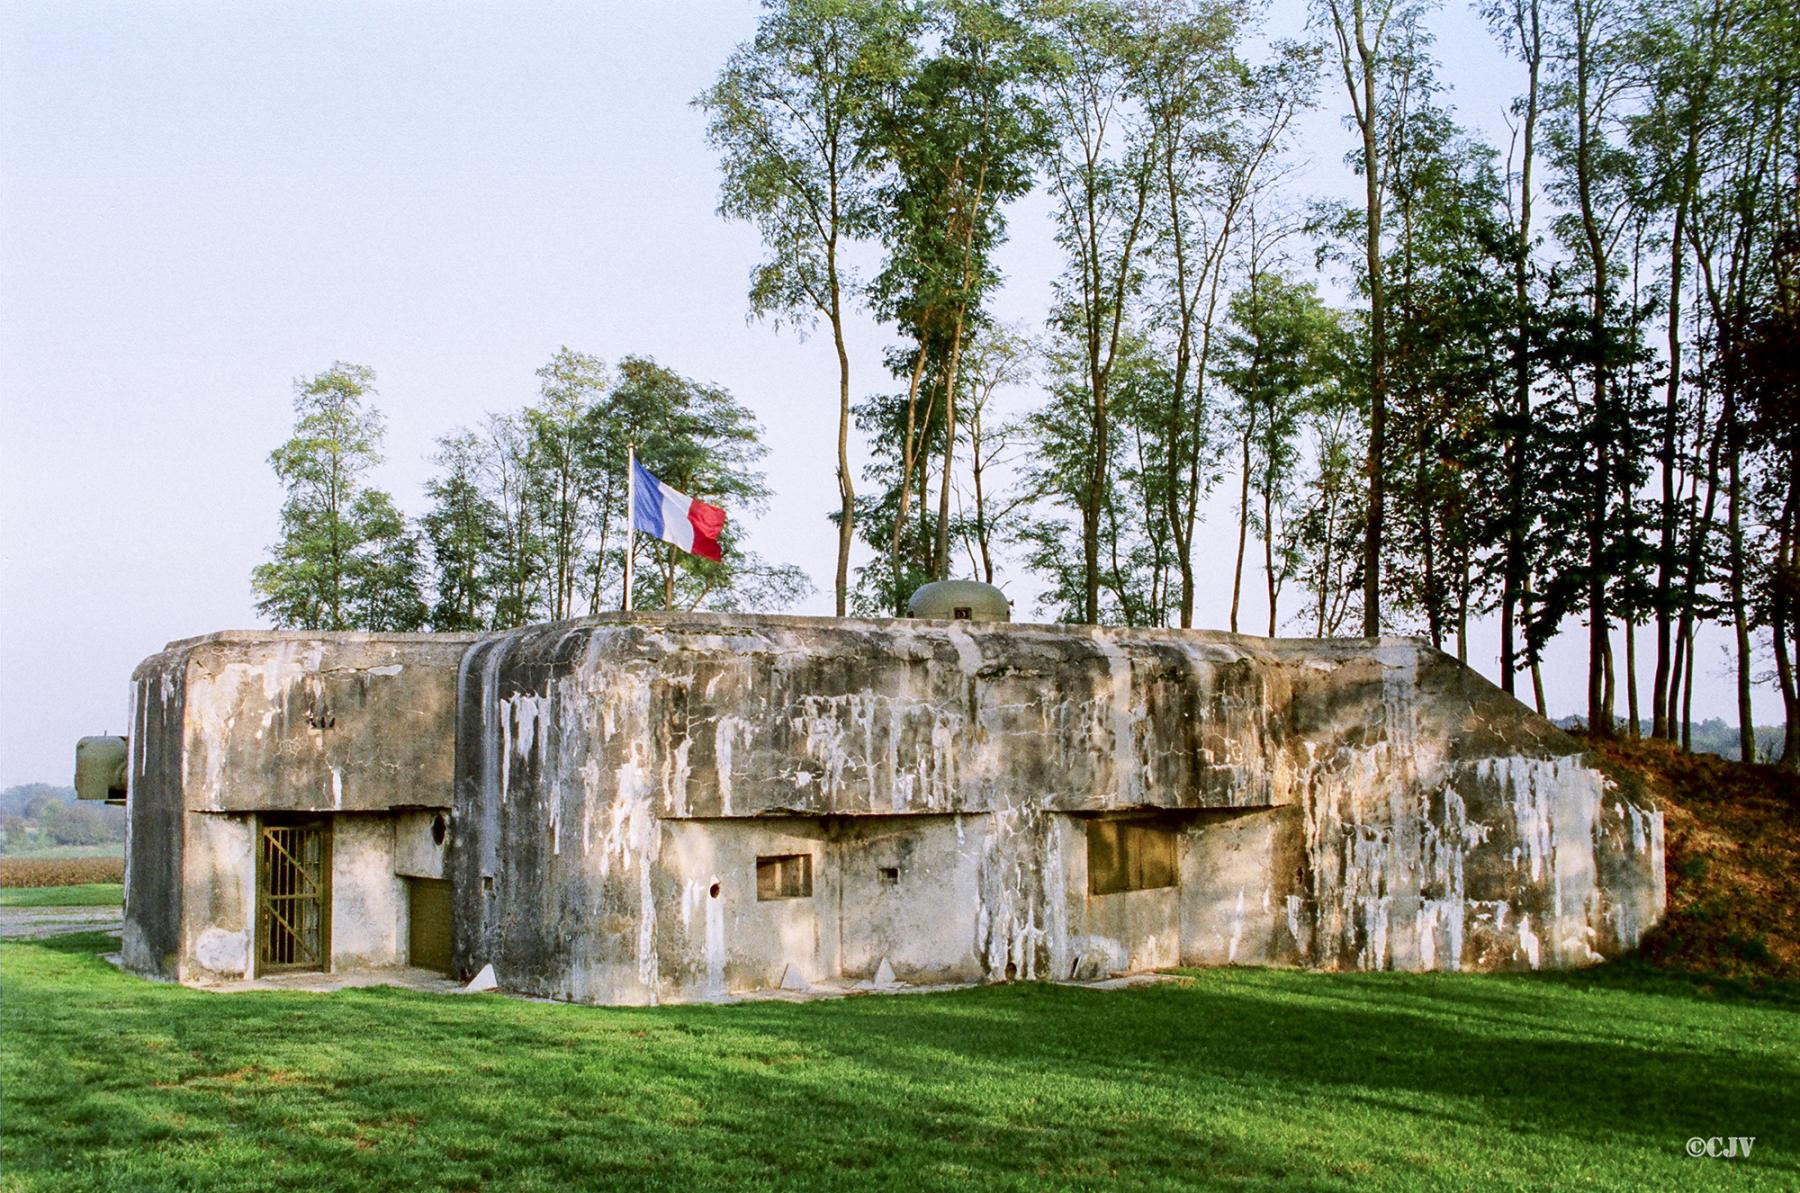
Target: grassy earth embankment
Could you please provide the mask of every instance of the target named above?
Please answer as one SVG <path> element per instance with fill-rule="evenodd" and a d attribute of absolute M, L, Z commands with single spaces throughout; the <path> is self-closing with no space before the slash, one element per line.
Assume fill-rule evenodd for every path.
<path fill-rule="evenodd" d="M 1687 754 L 1666 743 L 1634 740 L 1590 741 L 1616 780 L 1651 794 L 1665 813 L 1668 910 L 1663 922 L 1643 941 L 1642 958 L 1665 968 L 1737 977 L 1800 980 L 1800 777 L 1765 765 L 1748 765 L 1705 754 Z"/>

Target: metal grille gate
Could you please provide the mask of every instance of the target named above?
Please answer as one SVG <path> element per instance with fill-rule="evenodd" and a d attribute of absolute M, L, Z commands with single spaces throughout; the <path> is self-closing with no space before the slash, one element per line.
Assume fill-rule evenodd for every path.
<path fill-rule="evenodd" d="M 258 858 L 258 973 L 285 970 L 328 969 L 330 904 L 329 896 L 330 838 L 328 822 L 264 823 L 260 828 Z"/>

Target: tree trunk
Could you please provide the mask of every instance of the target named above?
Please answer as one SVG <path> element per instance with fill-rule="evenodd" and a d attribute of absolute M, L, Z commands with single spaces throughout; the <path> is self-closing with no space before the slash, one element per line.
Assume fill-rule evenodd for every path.
<path fill-rule="evenodd" d="M 969 307 L 969 298 L 972 281 L 973 241 L 985 188 L 987 162 L 983 159 L 979 168 L 970 206 L 964 218 L 961 273 L 958 306 L 953 328 L 951 348 L 946 380 L 946 428 L 943 471 L 939 507 L 939 520 L 933 558 L 933 577 L 939 580 L 947 579 L 949 547 L 949 513 L 956 431 L 956 387 L 961 345 Z"/>
<path fill-rule="evenodd" d="M 1695 642 L 1690 628 L 1687 638 L 1683 684 L 1681 723 L 1681 745 L 1683 750 L 1692 753 L 1692 706 L 1694 691 L 1694 668 Z"/>
<path fill-rule="evenodd" d="M 1102 509 L 1109 447 L 1104 381 L 1096 364 L 1091 373 L 1093 392 L 1092 430 L 1094 445 L 1082 514 L 1084 577 L 1084 623 L 1091 625 L 1098 624 L 1098 612 L 1100 580 L 1099 563 L 1099 525 Z"/>
<path fill-rule="evenodd" d="M 1268 623 L 1268 637 L 1272 638 L 1276 636 L 1278 620 L 1277 614 L 1278 586 L 1274 568 L 1272 543 L 1273 537 L 1271 484 L 1265 484 L 1262 495 L 1263 499 L 1264 523 L 1263 529 L 1266 585 L 1269 610 Z"/>
<path fill-rule="evenodd" d="M 1611 711 L 1614 706 L 1615 668 L 1614 653 L 1609 633 L 1603 656 L 1603 712 L 1608 730 L 1608 736 L 1612 736 L 1613 720 Z"/>
<path fill-rule="evenodd" d="M 1376 129 L 1376 55 L 1366 36 L 1362 0 L 1355 0 L 1356 40 L 1362 67 L 1363 111 L 1361 122 L 1365 183 L 1366 211 L 1365 228 L 1367 269 L 1371 303 L 1370 326 L 1370 436 L 1367 459 L 1368 504 L 1365 534 L 1363 636 L 1376 637 L 1381 633 L 1381 555 L 1385 513 L 1384 460 L 1386 415 L 1385 306 L 1381 256 L 1381 207 Z"/>
<path fill-rule="evenodd" d="M 1164 507 L 1181 582 L 1179 624 L 1182 629 L 1191 627 L 1194 580 L 1191 556 L 1192 524 L 1185 516 L 1181 501 L 1183 450 L 1181 441 L 1186 427 L 1183 406 L 1192 359 L 1193 309 L 1188 300 L 1188 262 L 1180 200 L 1181 190 L 1174 168 L 1176 137 L 1166 136 L 1161 162 L 1167 197 L 1178 316 L 1174 355 L 1175 364 L 1171 387 L 1171 411 L 1165 427 L 1164 455 L 1167 473 Z M 1196 387 L 1196 404 L 1203 394 L 1203 377 Z"/>
<path fill-rule="evenodd" d="M 1526 575 L 1525 554 L 1526 505 L 1525 467 L 1532 426 L 1530 345 L 1532 322 L 1529 305 L 1530 230 L 1532 203 L 1531 182 L 1538 112 L 1542 45 L 1537 1 L 1533 0 L 1519 14 L 1520 47 L 1528 68 L 1528 86 L 1523 120 L 1518 231 L 1514 252 L 1514 290 L 1518 323 L 1514 354 L 1514 424 L 1506 449 L 1507 489 L 1507 533 L 1500 614 L 1501 686 L 1509 695 L 1515 693 L 1517 624 L 1515 617 Z"/>
<path fill-rule="evenodd" d="M 1771 602 L 1771 629 L 1778 681 L 1783 700 L 1785 732 L 1778 767 L 1787 772 L 1800 772 L 1800 687 L 1797 683 L 1790 639 L 1794 614 L 1790 601 L 1791 584 L 1800 576 L 1800 536 L 1796 532 L 1796 523 L 1800 521 L 1800 476 L 1791 476 L 1787 504 L 1780 524 L 1776 562 L 1777 571 Z"/>
<path fill-rule="evenodd" d="M 1539 716 L 1547 716 L 1547 709 L 1541 671 L 1541 663 L 1537 652 L 1528 652 L 1528 664 L 1532 686 L 1534 707 Z M 1531 611 L 1530 592 L 1534 586 L 1535 576 L 1528 571 L 1521 592 L 1521 609 L 1522 619 L 1526 625 L 1530 625 Z"/>
<path fill-rule="evenodd" d="M 976 404 L 971 413 L 971 474 L 975 511 L 975 530 L 981 573 L 984 582 L 991 585 L 994 581 L 994 569 L 990 544 L 991 532 L 986 516 L 985 496 L 983 475 L 985 467 L 982 460 L 982 413 L 984 401 Z"/>
<path fill-rule="evenodd" d="M 1691 707 L 1696 605 L 1707 537 L 1712 526 L 1716 503 L 1723 423 L 1713 432 L 1707 445 L 1704 502 L 1700 503 L 1701 480 L 1697 476 L 1689 497 L 1689 543 L 1682 569 L 1683 590 L 1677 629 L 1675 680 L 1671 686 L 1671 735 L 1674 721 L 1681 721 L 1680 739 L 1683 749 L 1691 749 Z M 1703 391 L 1698 418 L 1697 436 L 1705 439 L 1706 401 Z"/>
<path fill-rule="evenodd" d="M 841 291 L 837 265 L 837 193 L 834 179 L 831 200 L 831 235 L 827 241 L 826 252 L 829 293 L 829 316 L 839 368 L 839 413 L 837 447 L 837 477 L 841 503 L 834 591 L 836 616 L 842 617 L 846 615 L 850 564 L 854 533 L 855 495 L 848 453 L 851 422 L 851 388 L 850 365 L 844 336 Z"/>
<path fill-rule="evenodd" d="M 1636 628 L 1635 619 L 1627 618 L 1625 622 L 1625 684 L 1627 701 L 1628 737 L 1635 739 L 1642 737 L 1638 693 L 1635 632 Z"/>
<path fill-rule="evenodd" d="M 1610 646 L 1606 583 L 1607 507 L 1610 495 L 1610 440 L 1612 432 L 1608 373 L 1601 356 L 1606 339 L 1606 302 L 1609 286 L 1607 252 L 1595 206 L 1592 152 L 1594 114 L 1590 104 L 1595 49 L 1592 8 L 1583 11 L 1579 4 L 1575 15 L 1576 131 L 1575 179 L 1580 217 L 1591 269 L 1590 332 L 1593 354 L 1593 411 L 1595 476 L 1587 529 L 1589 633 L 1588 732 L 1604 737 L 1612 735 L 1611 705 L 1607 698 L 1605 669 Z"/>
<path fill-rule="evenodd" d="M 904 616 L 907 594 L 902 592 L 901 543 L 904 525 L 909 514 L 913 474 L 915 469 L 917 397 L 927 357 L 926 341 L 922 333 L 908 389 L 906 430 L 902 446 L 902 467 L 901 490 L 892 528 L 889 551 L 895 616 Z"/>
<path fill-rule="evenodd" d="M 1680 333 L 1682 275 L 1685 261 L 1684 237 L 1693 174 L 1690 165 L 1689 184 L 1678 202 L 1671 245 L 1667 344 L 1669 373 L 1667 383 L 1660 450 L 1661 496 L 1656 597 L 1656 661 L 1652 694 L 1652 737 L 1671 740 L 1674 735 L 1670 710 L 1669 691 L 1673 665 L 1671 636 L 1674 613 L 1671 601 L 1677 558 L 1676 536 L 1677 514 L 1676 462 L 1679 431 L 1679 398 L 1682 341 Z M 1689 141 L 1690 164 L 1694 156 L 1697 121 Z"/>
<path fill-rule="evenodd" d="M 1471 580 L 1466 560 L 1459 574 L 1457 598 L 1457 619 L 1456 628 L 1457 658 L 1460 663 L 1467 665 L 1468 659 L 1467 651 L 1469 603 Z"/>
<path fill-rule="evenodd" d="M 953 333 L 949 364 L 945 380 L 946 410 L 946 424 L 938 514 L 932 564 L 932 577 L 937 580 L 947 579 L 949 548 L 950 501 L 952 488 L 957 404 L 955 391 L 957 367 L 962 335 L 962 320 L 959 314 Z"/>
<path fill-rule="evenodd" d="M 1234 580 L 1229 619 L 1229 631 L 1235 634 L 1238 630 L 1238 619 L 1241 595 L 1243 566 L 1247 543 L 1248 519 L 1248 500 L 1251 468 L 1250 447 L 1252 432 L 1247 425 L 1242 442 L 1242 475 L 1238 524 L 1238 535 L 1234 573 Z"/>
<path fill-rule="evenodd" d="M 1419 468 L 1415 475 L 1416 490 L 1414 500 L 1420 539 L 1424 604 L 1427 617 L 1428 633 L 1434 648 L 1442 650 L 1444 632 L 1442 615 L 1441 582 L 1438 577 L 1434 528 L 1432 524 L 1429 491 L 1424 474 L 1424 451 L 1418 452 Z"/>
<path fill-rule="evenodd" d="M 1748 608 L 1745 580 L 1746 565 L 1742 527 L 1742 487 L 1740 471 L 1740 448 L 1734 418 L 1728 448 L 1727 485 L 1728 583 L 1736 650 L 1736 688 L 1741 758 L 1748 762 L 1756 761 L 1757 751 L 1752 702 L 1752 663 Z M 1732 397 L 1727 395 L 1727 407 L 1732 405 Z"/>

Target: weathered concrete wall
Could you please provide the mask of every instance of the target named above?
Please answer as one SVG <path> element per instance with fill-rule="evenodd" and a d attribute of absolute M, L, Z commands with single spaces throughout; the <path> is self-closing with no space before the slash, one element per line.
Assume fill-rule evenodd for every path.
<path fill-rule="evenodd" d="M 790 971 L 806 981 L 873 978 L 885 959 L 899 980 L 920 983 L 963 980 L 981 972 L 978 956 L 979 862 L 986 835 L 985 818 L 883 816 L 829 821 L 796 817 L 666 821 L 658 850 L 660 877 L 675 892 L 674 915 L 658 922 L 656 949 L 659 982 L 670 988 L 710 996 L 777 986 Z M 806 898 L 761 900 L 756 889 L 757 857 L 802 854 L 812 857 L 813 894 Z M 650 986 L 638 980 L 633 987 L 648 1000 Z"/>
<path fill-rule="evenodd" d="M 1415 641 L 1268 641 L 1205 633 L 782 618 L 637 616 L 539 626 L 487 639 L 467 652 L 460 675 L 455 834 L 448 865 L 457 893 L 456 960 L 465 973 L 491 961 L 504 986 L 556 997 L 620 1002 L 699 996 L 777 981 L 790 966 L 809 977 L 860 977 L 883 956 L 922 979 L 991 980 L 1226 960 L 1411 969 L 1582 964 L 1630 948 L 1661 909 L 1660 816 L 1611 792 L 1569 739 L 1451 659 Z M 1130 812 L 1184 816 L 1180 888 L 1088 894 L 1082 814 Z M 796 851 L 815 842 L 811 907 L 754 905 L 755 857 Z M 882 853 L 907 841 L 939 871 L 931 887 L 881 901 Z M 1240 820 L 1207 815 L 1230 809 L 1267 809 Z"/>
<path fill-rule="evenodd" d="M 398 813 L 394 820 L 394 873 L 406 877 L 440 879 L 444 877 L 445 858 L 449 829 L 448 808 L 441 812 L 436 810 L 413 811 Z"/>
<path fill-rule="evenodd" d="M 254 977 L 254 920 L 256 912 L 256 823 L 248 814 L 193 813 L 184 817 L 186 843 L 183 892 L 184 936 L 179 978 L 184 981 Z"/>
<path fill-rule="evenodd" d="M 848 822 L 837 830 L 826 864 L 841 892 L 839 967 L 841 977 L 871 979 L 884 959 L 900 981 L 924 984 L 953 981 L 980 970 L 979 954 L 985 932 L 979 920 L 982 855 L 988 842 L 985 817 L 933 816 L 929 817 L 870 817 Z M 920 924 L 932 924 L 933 931 L 920 932 Z"/>
<path fill-rule="evenodd" d="M 182 925 L 184 846 L 184 809 L 182 791 L 185 656 L 179 651 L 167 650 L 140 663 L 132 678 L 130 717 L 124 922 L 121 951 L 123 963 L 134 971 L 170 980 L 177 980 L 184 948 Z"/>
<path fill-rule="evenodd" d="M 255 976 L 256 854 L 257 817 L 243 814 L 195 813 L 186 817 L 184 915 L 184 943 L 178 977 L 184 981 L 239 979 Z M 406 962 L 406 908 L 404 884 L 396 872 L 393 817 L 359 814 L 331 818 L 331 920 L 329 936 L 331 964 L 333 971 L 396 965 Z"/>
<path fill-rule="evenodd" d="M 1185 825 L 1181 866 L 1181 917 L 1183 925 L 1180 964 L 1196 966 L 1230 964 L 1298 964 L 1302 961 L 1301 893 L 1305 890 L 1304 819 L 1302 807 L 1291 805 L 1277 808 L 1199 813 Z"/>
<path fill-rule="evenodd" d="M 446 745 L 453 730 L 455 668 L 471 637 L 451 635 L 408 635 L 235 633 L 209 636 L 176 646 L 186 657 L 186 722 L 185 793 L 189 808 L 225 811 L 360 812 L 407 807 L 448 807 L 453 779 L 453 757 Z"/>
<path fill-rule="evenodd" d="M 404 961 L 407 875 L 452 880 L 455 966 L 466 975 L 491 962 L 506 988 L 573 1000 L 622 1003 L 710 997 L 782 982 L 872 978 L 885 961 L 901 981 L 940 982 L 1079 977 L 1176 964 L 1253 963 L 1404 969 L 1567 966 L 1629 950 L 1662 910 L 1661 815 L 1614 792 L 1569 739 L 1454 661 L 1416 641 L 1269 641 L 1207 633 L 905 621 L 641 615 L 566 622 L 487 637 L 225 634 L 174 644 L 134 674 L 125 959 L 134 969 L 171 978 L 241 977 L 254 963 L 256 818 L 277 812 L 328 816 L 333 825 L 332 965 L 345 968 Z M 1096 895 L 1087 874 L 1091 824 L 1119 816 L 1173 833 L 1178 882 Z M 758 898 L 757 859 L 803 853 L 812 859 L 812 894 L 802 899 Z"/>
<path fill-rule="evenodd" d="M 473 636 L 228 632 L 172 643 L 134 672 L 123 961 L 135 971 L 184 980 L 248 976 L 254 961 L 256 813 L 318 813 L 332 816 L 334 845 L 332 952 L 334 966 L 392 964 L 404 958 L 404 891 L 397 877 L 392 809 L 448 809 L 451 803 L 456 666 Z"/>
<path fill-rule="evenodd" d="M 376 815 L 345 815 L 332 818 L 332 920 L 330 941 L 333 970 L 367 968 L 403 964 L 406 959 L 406 892 L 403 880 L 396 873 L 394 818 Z"/>
<path fill-rule="evenodd" d="M 714 821 L 669 824 L 662 837 L 660 885 L 671 891 L 671 917 L 659 922 L 655 950 L 660 984 L 672 983 L 710 995 L 779 985 L 789 965 L 808 983 L 837 975 L 839 969 L 841 889 L 828 859 L 833 849 L 820 823 L 801 820 L 777 820 L 763 826 Z M 757 900 L 755 863 L 758 854 L 809 855 L 814 887 L 812 897 Z M 639 999 L 649 999 L 656 987 L 638 980 Z M 660 973 L 660 961 L 666 957 L 671 973 Z"/>

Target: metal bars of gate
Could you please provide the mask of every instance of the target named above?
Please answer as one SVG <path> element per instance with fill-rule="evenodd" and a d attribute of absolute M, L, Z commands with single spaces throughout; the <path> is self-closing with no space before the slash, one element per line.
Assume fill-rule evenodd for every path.
<path fill-rule="evenodd" d="M 329 837 L 325 824 L 316 822 L 307 824 L 263 825 L 260 832 L 258 970 L 325 969 L 328 935 Z"/>

